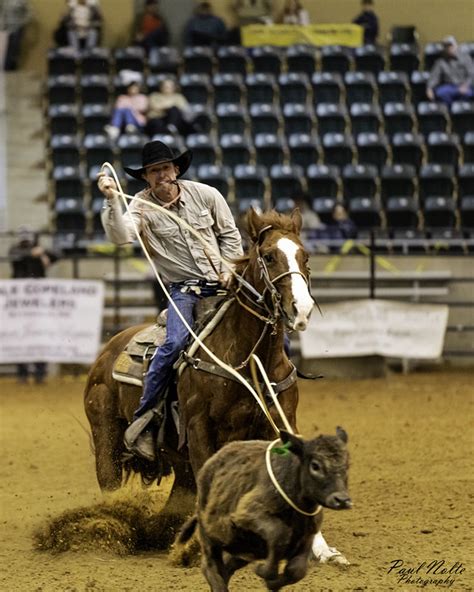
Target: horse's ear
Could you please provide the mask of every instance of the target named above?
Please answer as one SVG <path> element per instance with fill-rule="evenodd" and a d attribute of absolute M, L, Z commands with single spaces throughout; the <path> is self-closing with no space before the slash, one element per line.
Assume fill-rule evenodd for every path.
<path fill-rule="evenodd" d="M 256 210 L 252 207 L 250 207 L 247 214 L 247 227 L 250 238 L 252 242 L 256 242 L 259 237 L 259 233 L 261 229 L 263 224 L 261 219 Z"/>
<path fill-rule="evenodd" d="M 301 230 L 302 224 L 302 218 L 301 213 L 299 208 L 295 208 L 291 214 L 291 218 L 293 225 L 293 230 L 295 234 L 299 235 Z"/>

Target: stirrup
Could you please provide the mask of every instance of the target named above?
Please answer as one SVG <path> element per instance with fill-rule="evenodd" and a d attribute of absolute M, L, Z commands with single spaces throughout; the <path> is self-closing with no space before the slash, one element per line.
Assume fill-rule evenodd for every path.
<path fill-rule="evenodd" d="M 297 377 L 300 378 L 310 380 L 314 380 L 324 378 L 324 375 L 318 375 L 307 373 L 303 373 L 302 371 L 297 368 L 296 370 L 297 374 Z"/>

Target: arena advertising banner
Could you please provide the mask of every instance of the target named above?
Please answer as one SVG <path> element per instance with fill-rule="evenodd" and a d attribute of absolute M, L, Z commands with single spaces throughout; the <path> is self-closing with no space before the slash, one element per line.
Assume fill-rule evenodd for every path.
<path fill-rule="evenodd" d="M 50 279 L 20 279 L 16 280 L 0 280 L 0 363 L 50 362 L 67 363 L 90 363 L 94 361 L 100 347 L 104 298 L 104 285 L 99 281 Z"/>
<path fill-rule="evenodd" d="M 316 46 L 337 45 L 352 47 L 362 46 L 363 36 L 363 28 L 358 25 L 346 23 L 342 24 L 319 24 L 302 26 L 298 25 L 258 25 L 249 25 L 241 27 L 242 46 L 251 47 L 269 45 L 285 47 L 296 44 L 307 44 Z"/>
<path fill-rule="evenodd" d="M 316 358 L 354 357 L 371 355 L 415 359 L 435 359 L 441 357 L 448 317 L 448 307 L 444 305 L 435 305 L 408 303 L 385 300 L 361 300 L 322 305 L 322 317 L 315 309 L 307 330 L 300 334 L 302 356 L 307 359 Z"/>

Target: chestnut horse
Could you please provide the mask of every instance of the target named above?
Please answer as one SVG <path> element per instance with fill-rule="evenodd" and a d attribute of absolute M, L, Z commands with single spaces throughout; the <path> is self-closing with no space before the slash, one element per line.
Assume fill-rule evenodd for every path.
<path fill-rule="evenodd" d="M 205 340 L 206 346 L 227 364 L 239 369 L 241 374 L 250 380 L 248 357 L 253 352 L 259 356 L 271 381 L 278 384 L 294 374 L 294 368 L 284 351 L 284 330 L 305 330 L 314 302 L 309 292 L 308 256 L 300 240 L 301 216 L 297 209 L 290 217 L 272 211 L 259 215 L 251 209 L 246 219 L 251 242 L 249 253 L 237 262 L 236 272 L 247 282 L 234 288 L 233 300 L 221 321 Z M 171 543 L 175 528 L 194 507 L 183 503 L 183 491 L 194 492 L 194 476 L 207 459 L 227 442 L 235 440 L 269 439 L 275 436 L 271 425 L 248 390 L 239 382 L 188 365 L 178 379 L 177 392 L 182 424 L 185 428 L 186 444 L 178 451 L 177 436 L 167 429 L 161 458 L 167 467 L 173 469 L 175 478 L 169 499 L 163 511 L 163 548 Z M 116 382 L 112 377 L 112 368 L 117 357 L 129 341 L 143 326 L 134 326 L 118 334 L 107 344 L 90 371 L 85 391 L 85 410 L 91 426 L 95 449 L 97 479 L 102 490 L 112 490 L 120 487 L 123 475 L 122 456 L 124 452 L 123 433 L 137 406 L 141 394 L 139 387 Z M 292 427 L 296 432 L 296 411 L 298 400 L 298 388 L 295 380 L 288 380 L 279 395 L 279 401 Z M 200 347 L 194 355 L 203 362 L 212 360 Z M 283 424 L 272 406 L 270 411 L 278 426 Z"/>

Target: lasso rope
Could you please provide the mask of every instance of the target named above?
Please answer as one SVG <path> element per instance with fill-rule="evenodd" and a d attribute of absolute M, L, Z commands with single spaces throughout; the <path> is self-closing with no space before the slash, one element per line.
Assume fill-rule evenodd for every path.
<path fill-rule="evenodd" d="M 190 232 L 207 248 L 214 252 L 235 277 L 237 276 L 233 266 L 220 255 L 213 246 L 206 242 L 200 234 L 186 222 L 173 213 L 159 205 L 135 196 L 131 196 L 124 193 L 114 167 L 110 163 L 106 162 L 102 165 L 101 170 L 108 168 L 117 186 L 117 190 L 111 190 L 121 198 L 126 210 L 130 217 L 135 234 L 159 284 L 173 308 L 191 335 L 213 361 L 232 375 L 250 392 L 269 421 L 276 434 L 280 431 L 273 419 L 264 400 L 234 368 L 221 360 L 203 343 L 183 316 L 163 283 L 152 258 L 141 236 L 128 203 L 128 199 L 145 204 L 170 217 Z M 257 364 L 274 403 L 287 431 L 294 433 L 280 405 L 259 357 L 253 354 L 253 358 Z"/>
<path fill-rule="evenodd" d="M 277 439 L 269 444 L 266 450 L 265 457 L 267 471 L 272 482 L 278 492 L 281 496 L 293 509 L 302 514 L 306 516 L 315 516 L 322 510 L 322 506 L 318 504 L 313 512 L 308 512 L 298 507 L 289 497 L 283 489 L 282 489 L 275 476 L 271 464 L 271 451 L 274 445 L 280 441 L 280 439 Z"/>

